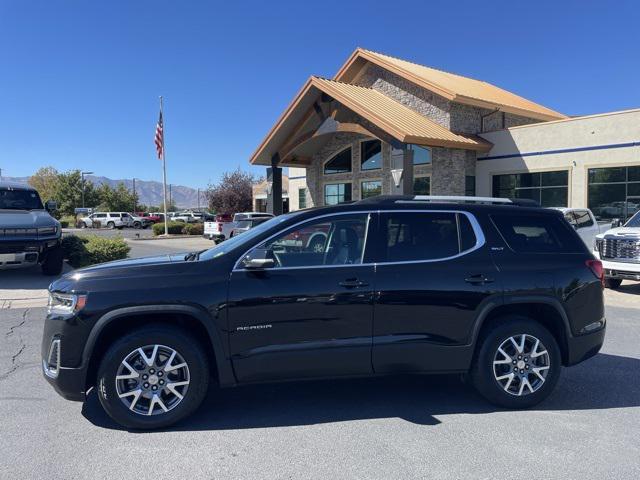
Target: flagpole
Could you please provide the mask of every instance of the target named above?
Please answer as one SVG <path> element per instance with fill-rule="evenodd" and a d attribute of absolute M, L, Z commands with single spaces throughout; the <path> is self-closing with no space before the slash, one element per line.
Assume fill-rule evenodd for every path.
<path fill-rule="evenodd" d="M 167 194 L 166 171 L 165 153 L 164 130 L 163 100 L 164 97 L 160 96 L 160 112 L 162 120 L 162 154 L 163 176 L 163 191 L 164 213 L 164 234 L 168 236 L 168 225 L 167 202 Z"/>

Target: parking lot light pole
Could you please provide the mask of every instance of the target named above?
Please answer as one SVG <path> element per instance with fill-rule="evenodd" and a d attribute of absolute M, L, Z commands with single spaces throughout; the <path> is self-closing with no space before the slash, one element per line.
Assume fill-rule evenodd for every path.
<path fill-rule="evenodd" d="M 86 171 L 82 171 L 81 174 L 81 179 L 82 199 L 82 208 L 85 208 L 85 183 L 84 176 L 87 175 L 92 174 L 95 172 Z"/>

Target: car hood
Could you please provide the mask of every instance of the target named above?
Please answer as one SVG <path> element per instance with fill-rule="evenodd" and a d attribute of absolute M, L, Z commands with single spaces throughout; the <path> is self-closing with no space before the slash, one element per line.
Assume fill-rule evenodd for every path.
<path fill-rule="evenodd" d="M 53 291 L 68 291 L 82 289 L 82 284 L 91 282 L 95 280 L 115 280 L 119 278 L 144 277 L 161 278 L 166 275 L 174 275 L 183 273 L 199 262 L 185 259 L 186 253 L 161 255 L 155 256 L 120 260 L 94 265 L 76 270 L 65 275 L 51 284 L 49 288 Z"/>
<path fill-rule="evenodd" d="M 18 210 L 0 209 L 0 227 L 7 228 L 33 228 L 53 226 L 60 224 L 45 210 Z"/>
<path fill-rule="evenodd" d="M 626 238 L 640 238 L 640 228 L 636 227 L 619 227 L 612 229 L 608 230 L 603 234 L 597 235 L 597 238 L 611 237 Z"/>

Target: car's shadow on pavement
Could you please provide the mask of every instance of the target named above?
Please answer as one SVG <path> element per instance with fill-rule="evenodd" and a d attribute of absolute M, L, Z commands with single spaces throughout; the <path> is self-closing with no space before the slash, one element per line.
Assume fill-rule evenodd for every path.
<path fill-rule="evenodd" d="M 443 414 L 480 414 L 504 410 L 488 403 L 475 393 L 474 389 L 460 380 L 458 375 L 425 376 L 415 375 L 271 384 L 248 386 L 226 389 L 211 388 L 201 408 L 193 415 L 168 430 L 181 431 L 243 429 L 307 425 L 346 421 L 382 418 L 401 418 L 412 423 L 427 426 L 441 423 Z M 538 410 L 570 410 L 622 408 L 640 406 L 640 382 L 634 381 L 640 368 L 640 359 L 604 354 L 599 355 L 577 366 L 565 369 L 553 395 L 533 409 Z M 104 413 L 94 390 L 83 405 L 82 413 L 93 425 L 113 429 L 123 429 Z"/>

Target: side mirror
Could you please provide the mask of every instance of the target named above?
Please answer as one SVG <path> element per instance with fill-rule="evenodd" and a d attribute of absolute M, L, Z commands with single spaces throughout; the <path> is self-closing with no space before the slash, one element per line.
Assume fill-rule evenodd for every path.
<path fill-rule="evenodd" d="M 621 226 L 622 224 L 622 223 L 621 219 L 617 218 L 613 218 L 615 219 L 612 219 L 611 228 L 616 228 Z"/>
<path fill-rule="evenodd" d="M 57 208 L 57 204 L 54 200 L 50 200 L 45 203 L 45 208 L 48 212 L 52 212 L 56 210 Z"/>
<path fill-rule="evenodd" d="M 242 262 L 243 266 L 247 269 L 254 269 L 252 270 L 260 269 L 273 268 L 275 265 L 275 259 L 273 258 L 273 254 L 271 250 L 263 249 L 254 249 L 245 256 Z"/>

